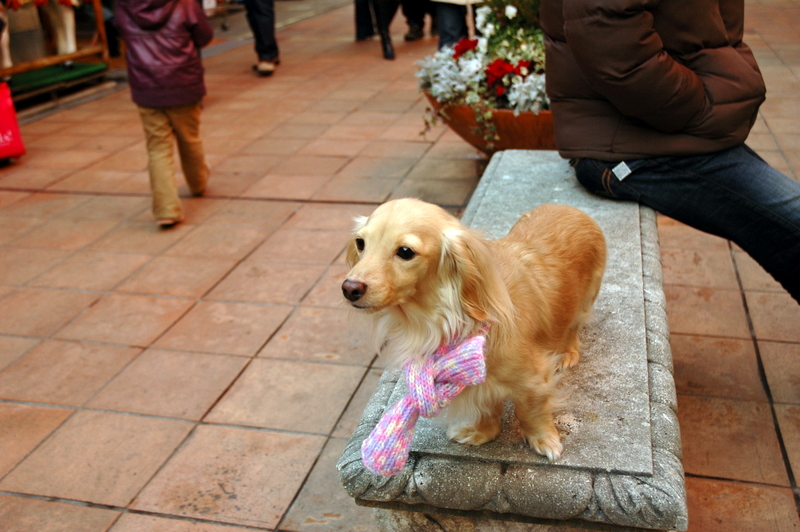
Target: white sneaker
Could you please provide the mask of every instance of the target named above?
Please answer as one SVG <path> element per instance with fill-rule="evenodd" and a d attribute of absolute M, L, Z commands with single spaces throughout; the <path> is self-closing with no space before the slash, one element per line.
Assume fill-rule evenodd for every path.
<path fill-rule="evenodd" d="M 182 217 L 177 218 L 161 218 L 156 220 L 157 225 L 161 228 L 167 229 L 175 226 L 183 221 Z"/>
<path fill-rule="evenodd" d="M 276 63 L 269 61 L 259 61 L 256 66 L 256 71 L 259 76 L 271 76 L 275 70 L 276 66 Z"/>

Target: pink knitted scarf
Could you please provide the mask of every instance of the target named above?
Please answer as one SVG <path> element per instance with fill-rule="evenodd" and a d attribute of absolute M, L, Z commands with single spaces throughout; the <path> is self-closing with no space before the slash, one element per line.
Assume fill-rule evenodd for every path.
<path fill-rule="evenodd" d="M 457 395 L 467 386 L 482 383 L 486 377 L 484 347 L 488 326 L 484 325 L 479 334 L 459 343 L 453 341 L 441 344 L 434 354 L 420 361 L 409 361 L 403 367 L 409 391 L 403 398 L 384 414 L 379 422 L 362 444 L 362 457 L 364 465 L 372 472 L 384 476 L 391 476 L 401 471 L 406 463 L 415 425 L 420 415 L 427 418 L 434 417 Z"/>

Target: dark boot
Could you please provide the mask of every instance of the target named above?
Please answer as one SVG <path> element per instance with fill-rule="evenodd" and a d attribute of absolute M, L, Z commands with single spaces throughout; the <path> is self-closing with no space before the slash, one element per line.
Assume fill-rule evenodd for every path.
<path fill-rule="evenodd" d="M 391 40 L 391 36 L 386 33 L 381 33 L 381 45 L 383 56 L 386 59 L 391 60 L 395 59 L 395 55 L 392 44 Z"/>
<path fill-rule="evenodd" d="M 422 25 L 414 24 L 410 24 L 408 33 L 404 37 L 404 41 L 414 41 L 422 39 L 424 36 L 423 29 Z"/>
<path fill-rule="evenodd" d="M 384 59 L 395 59 L 395 55 L 389 30 L 392 20 L 399 6 L 399 0 L 374 0 L 374 6 L 376 22 L 381 41 L 381 47 Z"/>

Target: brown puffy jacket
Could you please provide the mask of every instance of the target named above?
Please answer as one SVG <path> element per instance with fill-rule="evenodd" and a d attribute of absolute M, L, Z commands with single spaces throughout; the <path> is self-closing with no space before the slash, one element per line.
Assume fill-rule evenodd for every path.
<path fill-rule="evenodd" d="M 765 97 L 765 86 L 752 52 L 742 41 L 744 10 L 743 0 L 542 0 L 540 14 L 546 38 L 546 82 L 554 116 L 556 141 L 560 154 L 566 158 L 587 157 L 611 161 L 667 155 L 708 153 L 743 144 Z"/>

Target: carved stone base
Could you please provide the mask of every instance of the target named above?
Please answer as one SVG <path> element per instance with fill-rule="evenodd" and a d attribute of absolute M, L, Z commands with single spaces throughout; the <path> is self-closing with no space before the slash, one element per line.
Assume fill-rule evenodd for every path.
<path fill-rule="evenodd" d="M 532 521 L 513 521 L 493 519 L 489 517 L 452 515 L 380 509 L 376 508 L 374 514 L 377 527 L 383 532 L 539 532 L 574 532 L 586 530 L 592 530 L 604 532 L 635 532 L 643 530 L 602 524 L 584 523 L 578 524 L 566 521 L 545 524 Z"/>
<path fill-rule="evenodd" d="M 569 165 L 554 152 L 511 150 L 494 155 L 462 219 L 464 223 L 499 237 L 505 235 L 521 214 L 543 203 L 570 204 L 588 213 L 602 226 L 609 248 L 607 269 L 592 319 L 582 334 L 583 351 L 580 363 L 563 377 L 559 385 L 567 402 L 555 420 L 566 448 L 561 459 L 552 465 L 529 449 L 521 438 L 510 410 L 506 412 L 501 437 L 477 448 L 450 442 L 435 420 L 420 419 L 411 448 L 412 452 L 404 472 L 390 478 L 377 477 L 363 467 L 359 447 L 385 411 L 407 392 L 400 372 L 386 371 L 338 465 L 343 485 L 358 504 L 383 508 L 388 512 L 421 511 L 407 528 L 386 524 L 381 530 L 496 530 L 467 526 L 481 519 L 534 520 L 555 527 L 598 529 L 600 523 L 626 527 L 685 531 L 688 522 L 676 402 L 655 213 L 635 204 L 601 199 L 583 191 Z M 421 528 L 420 523 L 431 523 L 430 516 L 454 511 L 468 521 L 452 521 L 452 528 Z M 400 522 L 401 516 L 378 512 L 381 523 Z M 497 530 L 516 530 L 497 523 Z"/>

